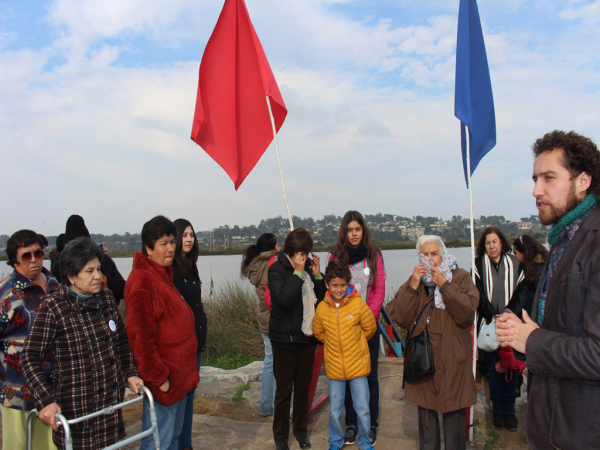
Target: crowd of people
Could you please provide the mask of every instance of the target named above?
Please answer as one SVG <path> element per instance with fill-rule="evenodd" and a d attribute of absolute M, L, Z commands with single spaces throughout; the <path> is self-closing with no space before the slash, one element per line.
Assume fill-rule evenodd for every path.
<path fill-rule="evenodd" d="M 386 306 L 387 314 L 408 333 L 404 369 L 404 398 L 416 405 L 420 449 L 441 449 L 440 412 L 446 450 L 466 449 L 466 413 L 476 401 L 481 382 L 487 383 L 494 427 L 514 431 L 520 426 L 514 410 L 526 366 L 528 398 L 526 434 L 530 448 L 595 448 L 600 437 L 592 422 L 600 411 L 600 207 L 600 154 L 594 142 L 578 133 L 553 131 L 534 143 L 533 191 L 542 225 L 552 225 L 548 238 L 549 250 L 528 234 L 520 236 L 511 244 L 497 227 L 487 227 L 479 238 L 472 274 L 459 266 L 438 235 L 419 236 L 413 272 Z M 33 422 L 33 449 L 65 448 L 65 431 L 56 422 L 57 412 L 72 420 L 123 401 L 126 382 L 136 394 L 143 384 L 154 396 L 161 449 L 191 450 L 193 404 L 208 327 L 201 296 L 201 282 L 197 267 L 199 248 L 192 223 L 158 216 L 143 224 L 141 251 L 135 254 L 131 273 L 125 282 L 105 249 L 93 242 L 82 217 L 72 215 L 52 257 L 51 272 L 42 266 L 46 238 L 30 230 L 18 230 L 7 241 L 7 256 L 14 271 L 0 285 L 0 396 L 3 449 L 25 449 L 27 412 L 36 408 L 41 420 Z M 302 227 L 288 233 L 282 248 L 274 234 L 264 233 L 243 255 L 240 273 L 254 285 L 259 299 L 258 320 L 265 350 L 259 415 L 273 416 L 273 440 L 277 450 L 289 449 L 290 415 L 293 435 L 301 449 L 311 449 L 309 427 L 310 389 L 317 346 L 323 344 L 326 373 L 329 380 L 329 450 L 356 444 L 360 450 L 372 450 L 377 442 L 379 419 L 379 316 L 384 303 L 386 278 L 382 253 L 373 243 L 367 223 L 358 211 L 348 211 L 342 219 L 337 242 L 324 263 L 314 254 L 311 233 Z M 71 434 L 74 449 L 98 449 L 113 445 L 126 435 L 121 411 L 73 424 Z M 474 324 L 481 331 L 495 327 L 496 344 L 477 353 L 477 374 L 473 374 L 471 330 Z M 151 428 L 149 401 L 143 399 L 142 430 Z M 141 449 L 155 448 L 152 435 L 141 440 Z M 124 299 L 127 322 L 126 326 L 117 306 Z"/>

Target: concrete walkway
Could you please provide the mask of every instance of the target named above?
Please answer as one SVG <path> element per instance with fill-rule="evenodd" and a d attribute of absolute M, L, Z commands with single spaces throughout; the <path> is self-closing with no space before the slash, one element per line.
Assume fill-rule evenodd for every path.
<path fill-rule="evenodd" d="M 380 423 L 376 450 L 418 450 L 418 434 L 417 407 L 405 401 L 402 387 L 402 360 L 381 358 L 379 367 L 380 389 Z M 194 415 L 193 446 L 194 450 L 237 449 L 254 450 L 274 449 L 271 422 L 240 421 L 214 416 Z M 227 371 L 220 376 L 215 370 L 201 373 L 201 383 L 196 394 L 217 398 L 231 398 L 242 381 L 251 381 L 251 389 L 243 393 L 245 398 L 258 410 L 260 394 L 260 382 L 252 381 L 252 371 L 259 373 L 262 369 L 261 363 L 254 363 L 252 368 L 247 367 L 239 372 Z M 483 449 L 486 442 L 498 440 L 488 448 L 519 450 L 528 448 L 523 433 L 526 403 L 520 398 L 517 406 L 520 423 L 519 431 L 515 433 L 505 431 L 491 432 L 491 412 L 481 401 L 481 395 L 476 410 L 476 418 L 480 420 L 474 444 L 467 444 L 467 449 Z M 328 449 L 328 403 L 320 411 L 313 415 L 309 431 L 313 450 Z M 327 388 L 327 378 L 321 374 L 317 391 L 317 396 Z M 127 428 L 128 435 L 139 432 L 141 425 L 139 422 Z M 291 433 L 289 442 L 291 450 L 300 448 Z M 350 446 L 346 450 L 358 450 L 358 446 Z M 130 449 L 138 448 L 139 444 L 126 447 Z M 226 377 L 231 377 L 231 381 L 226 381 Z"/>

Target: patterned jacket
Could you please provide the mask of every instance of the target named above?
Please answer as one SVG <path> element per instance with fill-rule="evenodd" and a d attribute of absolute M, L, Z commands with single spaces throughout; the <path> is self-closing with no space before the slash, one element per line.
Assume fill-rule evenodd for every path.
<path fill-rule="evenodd" d="M 21 360 L 21 366 L 38 411 L 55 401 L 60 406 L 63 414 L 68 420 L 86 415 L 122 401 L 124 394 L 126 379 L 137 374 L 124 323 L 119 314 L 112 291 L 104 287 L 90 299 L 82 299 L 62 283 L 58 289 L 40 308 L 28 340 L 25 344 Z M 120 411 L 107 417 L 99 431 L 112 439 L 103 443 L 116 442 L 117 434 L 119 438 L 125 435 Z M 50 349 L 54 352 L 56 364 L 54 393 L 48 386 L 42 368 L 42 355 Z M 80 428 L 93 428 L 97 425 L 98 417 L 71 426 L 75 431 Z M 54 441 L 60 449 L 64 442 L 63 428 L 59 428 L 58 433 L 54 432 Z M 91 449 L 99 446 L 84 442 L 79 444 L 82 448 Z"/>
<path fill-rule="evenodd" d="M 24 342 L 29 334 L 41 304 L 45 299 L 47 295 L 42 288 L 15 270 L 9 277 L 0 283 L 0 404 L 6 407 L 28 411 L 34 408 L 32 400 L 19 364 Z M 52 376 L 54 369 L 54 362 L 52 353 L 48 353 L 42 357 L 42 369 L 49 386 L 53 385 Z M 47 280 L 47 291 L 49 295 L 58 287 L 58 282 L 47 269 L 43 267 L 42 272 Z"/>

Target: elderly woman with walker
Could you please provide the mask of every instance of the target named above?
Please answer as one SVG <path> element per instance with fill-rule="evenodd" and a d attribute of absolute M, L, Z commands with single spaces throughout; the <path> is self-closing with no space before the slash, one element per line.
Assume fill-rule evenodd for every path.
<path fill-rule="evenodd" d="M 55 414 L 60 413 L 68 420 L 81 417 L 120 402 L 124 396 L 126 380 L 137 394 L 143 382 L 138 376 L 124 323 L 117 309 L 116 302 L 111 291 L 102 285 L 101 261 L 103 257 L 102 251 L 91 239 L 82 237 L 70 242 L 62 252 L 60 262 L 61 283 L 57 291 L 40 306 L 33 327 L 24 347 L 21 362 L 23 372 L 41 420 L 52 427 L 54 443 L 60 448 L 65 448 L 65 429 L 57 427 Z M 99 450 L 115 443 L 126 435 L 120 410 L 114 414 L 99 416 L 71 426 L 71 436 L 74 448 Z M 55 358 L 54 389 L 48 384 L 44 369 L 46 356 L 51 351 Z"/>

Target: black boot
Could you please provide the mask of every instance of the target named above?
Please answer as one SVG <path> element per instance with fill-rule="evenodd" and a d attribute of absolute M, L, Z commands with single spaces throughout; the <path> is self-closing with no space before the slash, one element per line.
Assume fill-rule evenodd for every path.
<path fill-rule="evenodd" d="M 505 415 L 503 414 L 495 414 L 494 412 L 494 424 L 495 428 L 500 429 L 504 429 L 506 426 Z"/>
<path fill-rule="evenodd" d="M 518 427 L 518 421 L 515 416 L 516 415 L 505 415 L 505 421 L 506 429 L 510 431 L 516 431 Z"/>
<path fill-rule="evenodd" d="M 299 445 L 301 450 L 307 450 L 311 448 L 311 444 L 309 439 L 310 438 L 306 437 L 298 440 Z"/>

